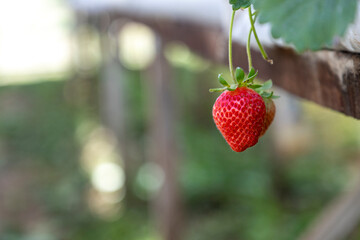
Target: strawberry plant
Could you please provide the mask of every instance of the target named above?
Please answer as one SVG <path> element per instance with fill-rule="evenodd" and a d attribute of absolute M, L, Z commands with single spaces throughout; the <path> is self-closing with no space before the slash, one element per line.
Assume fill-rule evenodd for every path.
<path fill-rule="evenodd" d="M 285 42 L 293 45 L 297 51 L 301 52 L 305 50 L 318 50 L 324 47 L 331 47 L 334 36 L 343 36 L 349 24 L 354 20 L 357 8 L 358 0 L 252 0 L 253 4 L 258 13 L 260 23 L 270 23 L 272 28 L 271 33 L 274 38 L 282 38 Z M 245 1 L 229 0 L 236 5 Z"/>
<path fill-rule="evenodd" d="M 240 152 L 256 144 L 258 140 L 265 132 L 273 120 L 275 113 L 275 105 L 272 99 L 277 98 L 270 89 L 272 85 L 271 79 L 262 84 L 255 83 L 254 80 L 258 72 L 253 68 L 250 49 L 250 39 L 253 34 L 264 59 L 272 64 L 272 60 L 267 55 L 260 41 L 255 28 L 255 21 L 259 16 L 259 21 L 263 23 L 267 22 L 271 24 L 271 32 L 274 38 L 282 38 L 285 42 L 291 44 L 299 52 L 307 50 L 318 50 L 322 48 L 331 46 L 334 36 L 342 36 L 346 31 L 348 24 L 354 20 L 357 7 L 357 0 L 239 0 L 229 0 L 233 10 L 230 24 L 229 39 L 229 67 L 232 80 L 231 84 L 226 81 L 221 74 L 217 77 L 222 87 L 209 90 L 213 92 L 222 92 L 213 107 L 213 117 L 217 127 L 234 151 Z M 249 69 L 247 75 L 239 66 L 234 72 L 232 61 L 232 32 L 235 13 L 240 9 L 247 9 L 251 26 L 247 41 L 247 52 Z M 257 10 L 252 12 L 252 6 Z M 261 104 L 258 99 L 262 99 Z"/>
<path fill-rule="evenodd" d="M 255 83 L 254 81 L 258 73 L 252 66 L 252 62 L 250 48 L 250 40 L 252 33 L 255 38 L 264 59 L 272 64 L 272 60 L 267 55 L 257 35 L 254 23 L 257 17 L 257 13 L 252 13 L 251 4 L 252 0 L 230 0 L 233 10 L 230 24 L 229 37 L 229 68 L 233 83 L 229 84 L 224 78 L 222 74 L 219 74 L 218 79 L 220 83 L 223 87 L 219 88 L 210 89 L 211 92 L 222 92 L 215 102 L 213 109 L 213 116 L 215 124 L 227 142 L 234 151 L 241 152 L 254 145 L 258 142 L 259 137 L 263 135 L 273 120 L 275 113 L 275 106 L 272 99 L 278 97 L 273 95 L 273 91 L 268 91 L 272 86 L 272 81 L 269 80 L 262 84 Z M 247 74 L 238 66 L 234 72 L 232 61 L 232 33 L 235 14 L 238 9 L 248 9 L 251 26 L 247 43 L 247 52 L 249 69 Z"/>

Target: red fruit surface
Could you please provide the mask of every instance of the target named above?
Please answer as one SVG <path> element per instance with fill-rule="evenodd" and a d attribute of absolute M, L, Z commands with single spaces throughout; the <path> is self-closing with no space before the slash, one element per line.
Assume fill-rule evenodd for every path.
<path fill-rule="evenodd" d="M 251 89 L 245 87 L 241 87 L 233 91 L 224 91 L 217 99 L 213 107 L 213 116 L 215 124 L 227 142 L 234 151 L 241 152 L 257 143 L 260 135 L 263 129 L 266 110 L 264 101 L 258 93 Z"/>
<path fill-rule="evenodd" d="M 265 98 L 267 99 L 264 99 L 265 106 L 266 108 L 266 112 L 264 122 L 263 129 L 260 135 L 260 136 L 264 135 L 268 128 L 271 124 L 275 116 L 276 110 L 275 104 L 274 103 L 272 99 L 271 99 Z"/>

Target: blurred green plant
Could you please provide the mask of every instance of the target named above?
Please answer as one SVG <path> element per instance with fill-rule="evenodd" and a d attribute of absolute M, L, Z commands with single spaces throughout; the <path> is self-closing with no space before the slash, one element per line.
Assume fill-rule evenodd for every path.
<path fill-rule="evenodd" d="M 273 239 L 284 240 L 296 239 L 323 207 L 327 203 L 346 187 L 352 162 L 345 159 L 358 157 L 359 140 L 356 134 L 358 122 L 340 115 L 306 103 L 299 123 L 313 126 L 314 145 L 306 151 L 286 161 L 280 166 L 274 165 L 278 157 L 274 154 L 271 136 L 265 136 L 257 146 L 239 155 L 231 151 L 214 126 L 211 117 L 212 102 L 216 96 L 208 96 L 207 87 L 215 83 L 208 80 L 220 70 L 218 66 L 195 72 L 184 65 L 174 65 L 176 97 L 179 110 L 176 130 L 182 155 L 180 178 L 187 215 L 184 240 L 244 239 L 263 240 Z M 84 134 L 79 138 L 79 132 L 88 131 L 99 126 L 98 105 L 86 101 L 79 105 L 66 97 L 67 82 L 44 82 L 40 84 L 0 87 L 0 172 L 21 171 L 18 180 L 26 173 L 32 177 L 30 190 L 22 191 L 20 195 L 7 196 L 8 207 L 11 214 L 21 216 L 28 210 L 24 206 L 41 206 L 41 218 L 31 220 L 41 225 L 43 239 L 74 239 L 101 240 L 110 239 L 143 240 L 159 240 L 148 212 L 148 197 L 141 197 L 138 193 L 138 183 L 150 179 L 148 170 L 128 179 L 129 193 L 121 204 L 118 217 L 109 220 L 103 219 L 94 214 L 87 203 L 87 193 L 92 181 L 81 167 L 79 161 Z M 143 164 L 143 154 L 146 135 L 146 97 L 141 72 L 126 72 L 126 82 L 128 101 L 131 111 L 126 115 L 130 120 L 130 138 L 135 141 L 138 154 L 134 158 L 140 168 Z M 21 219 L 8 217 L 4 222 L 1 240 L 25 240 L 39 233 L 26 231 Z"/>

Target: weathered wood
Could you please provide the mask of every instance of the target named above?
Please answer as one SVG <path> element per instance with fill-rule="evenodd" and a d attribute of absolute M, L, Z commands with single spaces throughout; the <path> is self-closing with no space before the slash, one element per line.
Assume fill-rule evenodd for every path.
<path fill-rule="evenodd" d="M 360 182 L 358 182 L 356 186 L 349 191 L 344 193 L 327 206 L 324 210 L 309 228 L 298 240 L 335 240 L 346 239 L 349 235 L 357 226 L 359 222 L 360 218 Z"/>
<path fill-rule="evenodd" d="M 299 56 L 291 50 L 278 48 L 269 50 L 270 55 L 274 60 L 274 65 L 270 66 L 261 60 L 259 56 L 256 60 L 256 67 L 258 67 L 261 79 L 272 79 L 276 85 L 302 98 L 313 101 L 321 105 L 360 119 L 360 81 L 359 77 L 360 57 L 356 54 L 324 50 L 314 53 L 306 53 Z"/>
<path fill-rule="evenodd" d="M 259 71 L 259 77 L 263 79 L 267 79 L 271 78 L 276 85 L 300 97 L 314 102 L 353 117 L 360 119 L 360 82 L 359 78 L 360 62 L 360 55 L 353 53 L 328 50 L 323 50 L 315 53 L 307 52 L 301 55 L 297 54 L 293 50 L 279 47 L 267 48 L 268 55 L 274 60 L 273 66 L 263 60 L 259 52 L 254 50 L 252 52 L 254 65 Z M 165 19 L 141 18 L 119 13 L 114 13 L 109 15 L 111 19 L 123 18 L 144 23 L 153 29 L 161 37 L 164 42 L 180 41 L 184 43 L 193 51 L 203 57 L 216 63 L 227 64 L 227 48 L 226 37 L 227 33 L 222 32 L 219 27 L 212 27 L 186 22 L 182 22 Z M 247 60 L 245 47 L 235 43 L 233 49 L 234 64 L 247 69 Z"/>

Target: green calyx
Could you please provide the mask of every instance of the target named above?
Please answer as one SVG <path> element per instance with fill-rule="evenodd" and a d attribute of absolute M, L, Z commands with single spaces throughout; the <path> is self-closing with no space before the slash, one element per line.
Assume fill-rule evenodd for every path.
<path fill-rule="evenodd" d="M 253 14 L 251 7 L 253 0 L 229 0 L 230 5 L 231 3 L 233 9 L 230 23 L 229 36 L 228 50 L 229 58 L 229 68 L 232 80 L 235 84 L 229 84 L 224 78 L 222 74 L 218 74 L 218 79 L 220 83 L 223 87 L 219 88 L 215 88 L 208 90 L 211 92 L 221 92 L 226 90 L 230 91 L 234 91 L 240 87 L 246 87 L 252 89 L 258 93 L 264 98 L 278 98 L 278 96 L 274 96 L 272 91 L 269 91 L 272 86 L 272 82 L 273 81 L 269 80 L 262 84 L 255 84 L 254 80 L 259 73 L 253 68 L 250 47 L 250 43 L 251 35 L 253 34 L 255 38 L 258 45 L 260 51 L 264 59 L 268 62 L 272 64 L 274 62 L 270 59 L 269 59 L 257 35 L 254 22 L 255 23 L 257 16 L 258 12 L 256 10 Z M 233 70 L 232 53 L 232 37 L 233 25 L 236 11 L 240 9 L 246 9 L 247 7 L 251 25 L 246 46 L 248 58 L 249 71 L 247 75 L 241 67 L 237 67 L 235 71 Z"/>
<path fill-rule="evenodd" d="M 222 92 L 226 90 L 231 91 L 235 91 L 237 88 L 242 87 L 247 87 L 252 89 L 258 93 L 264 98 L 269 98 L 274 99 L 279 97 L 280 96 L 275 96 L 272 91 L 268 91 L 272 88 L 272 80 L 267 81 L 262 84 L 254 83 L 255 77 L 257 76 L 258 72 L 253 68 L 252 67 L 247 75 L 242 68 L 238 67 L 237 67 L 235 71 L 235 78 L 236 82 L 233 84 L 229 84 L 224 78 L 222 74 L 218 74 L 218 79 L 219 83 L 224 87 L 218 88 L 213 88 L 208 91 L 213 92 Z"/>

